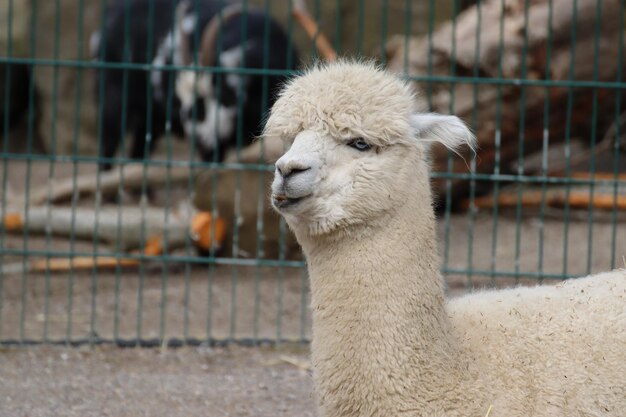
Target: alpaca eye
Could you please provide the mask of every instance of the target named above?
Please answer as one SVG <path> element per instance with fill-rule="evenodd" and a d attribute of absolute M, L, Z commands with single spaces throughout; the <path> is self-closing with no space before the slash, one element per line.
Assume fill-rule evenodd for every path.
<path fill-rule="evenodd" d="M 372 145 L 368 143 L 362 138 L 355 138 L 357 139 L 352 139 L 349 143 L 348 141 L 348 146 L 363 152 L 364 151 L 370 150 L 372 147 Z"/>

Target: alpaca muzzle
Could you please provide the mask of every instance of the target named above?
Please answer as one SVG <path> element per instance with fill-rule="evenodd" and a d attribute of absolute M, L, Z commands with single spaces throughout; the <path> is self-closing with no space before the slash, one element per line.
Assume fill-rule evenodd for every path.
<path fill-rule="evenodd" d="M 272 203 L 275 208 L 279 210 L 293 206 L 312 194 L 315 177 L 314 170 L 310 167 L 303 168 L 301 167 L 296 168 L 283 166 L 281 167 L 277 164 L 273 183 L 272 184 Z"/>

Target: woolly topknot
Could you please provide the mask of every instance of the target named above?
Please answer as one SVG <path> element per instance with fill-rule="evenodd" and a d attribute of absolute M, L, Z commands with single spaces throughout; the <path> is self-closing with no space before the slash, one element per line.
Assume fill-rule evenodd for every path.
<path fill-rule="evenodd" d="M 339 140 L 346 140 L 357 137 L 366 138 L 369 142 L 378 146 L 391 145 L 411 136 L 410 116 L 416 109 L 415 95 L 407 83 L 370 62 L 360 62 L 342 60 L 331 63 L 319 64 L 287 83 L 273 107 L 264 132 L 266 137 L 276 137 L 289 141 L 293 140 L 301 131 L 310 130 L 329 135 Z"/>

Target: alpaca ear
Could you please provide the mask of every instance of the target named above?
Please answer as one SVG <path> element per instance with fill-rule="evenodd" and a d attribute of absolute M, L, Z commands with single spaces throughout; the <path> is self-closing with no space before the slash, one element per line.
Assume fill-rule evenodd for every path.
<path fill-rule="evenodd" d="M 454 151 L 462 145 L 468 145 L 473 152 L 476 148 L 476 139 L 474 135 L 463 121 L 456 116 L 444 115 L 433 113 L 416 113 L 411 115 L 410 122 L 415 134 L 421 141 L 442 143 L 446 148 Z"/>

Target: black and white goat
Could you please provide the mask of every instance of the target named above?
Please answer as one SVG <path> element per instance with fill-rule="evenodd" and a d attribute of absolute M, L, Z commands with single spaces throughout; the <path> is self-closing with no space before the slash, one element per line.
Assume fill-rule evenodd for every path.
<path fill-rule="evenodd" d="M 238 145 L 244 146 L 260 133 L 265 112 L 273 103 L 277 89 L 285 79 L 285 75 L 261 75 L 260 69 L 279 70 L 291 69 L 298 60 L 297 54 L 283 29 L 270 17 L 258 10 L 222 0 L 116 0 L 108 6 L 105 27 L 92 37 L 92 51 L 97 58 L 108 64 L 132 63 L 152 66 L 149 71 L 143 68 L 124 69 L 114 65 L 101 68 L 95 81 L 96 97 L 101 106 L 101 137 L 100 156 L 109 159 L 114 156 L 124 135 L 129 131 L 134 135 L 130 153 L 131 159 L 143 159 L 154 148 L 157 139 L 167 131 L 193 139 L 204 161 L 221 161 L 228 149 Z M 164 66 L 177 65 L 192 66 L 196 61 L 199 70 L 167 71 Z M 108 161 L 100 165 L 106 170 L 112 166 Z M 212 70 L 203 67 L 220 67 Z M 241 71 L 242 67 L 253 71 Z"/>
<path fill-rule="evenodd" d="M 187 136 L 194 139 L 205 161 L 222 160 L 226 151 L 239 144 L 245 146 L 261 133 L 264 117 L 276 98 L 276 94 L 285 80 L 286 76 L 273 70 L 293 69 L 298 61 L 297 53 L 282 28 L 266 14 L 258 10 L 246 7 L 240 3 L 228 3 L 216 13 L 198 14 L 203 30 L 200 40 L 197 60 L 200 68 L 216 68 L 217 70 L 200 71 L 190 70 L 178 72 L 176 83 L 176 95 L 181 105 L 180 116 L 183 127 Z M 191 41 L 194 25 L 194 1 L 186 0 L 179 7 L 176 29 L 182 42 L 179 46 L 180 58 L 185 66 L 194 63 Z M 261 73 L 266 69 L 271 70 L 269 76 Z"/>

